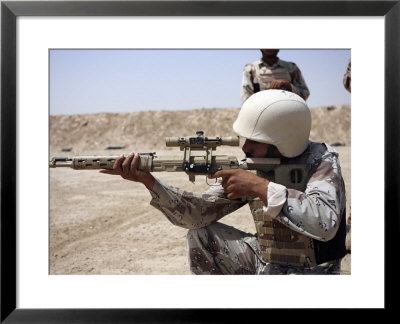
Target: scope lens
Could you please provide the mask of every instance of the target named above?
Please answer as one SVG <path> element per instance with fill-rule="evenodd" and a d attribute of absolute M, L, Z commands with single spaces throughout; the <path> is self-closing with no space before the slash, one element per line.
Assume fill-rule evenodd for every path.
<path fill-rule="evenodd" d="M 189 142 L 191 145 L 194 144 L 202 144 L 204 143 L 204 139 L 201 137 L 191 137 L 190 139 L 189 137 Z"/>

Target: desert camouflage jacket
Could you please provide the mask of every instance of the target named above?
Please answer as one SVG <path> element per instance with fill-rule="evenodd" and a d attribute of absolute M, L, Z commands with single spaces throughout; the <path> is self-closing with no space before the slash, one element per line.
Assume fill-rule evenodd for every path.
<path fill-rule="evenodd" d="M 273 202 L 273 212 L 269 212 L 269 216 L 274 218 L 293 230 L 314 239 L 321 241 L 327 241 L 333 238 L 338 230 L 339 224 L 345 212 L 346 203 L 344 182 L 341 173 L 337 152 L 328 145 L 319 143 L 309 142 L 308 147 L 304 153 L 296 158 L 290 159 L 290 163 L 304 163 L 308 165 L 309 173 L 309 178 L 305 192 L 295 190 L 280 186 L 284 190 L 283 201 L 277 205 Z M 167 185 L 156 179 L 155 185 L 150 193 L 152 196 L 151 205 L 158 209 L 174 224 L 181 227 L 192 229 L 204 227 L 218 220 L 241 207 L 251 200 L 244 199 L 230 200 L 225 195 L 222 186 L 218 183 L 202 194 L 197 194 Z M 275 192 L 271 198 L 268 190 L 268 204 L 277 194 Z M 268 206 L 263 206 L 268 214 Z"/>
<path fill-rule="evenodd" d="M 347 91 L 351 92 L 351 60 L 350 60 L 347 67 L 346 72 L 344 75 L 343 80 L 343 84 L 346 90 L 349 90 Z"/>
<path fill-rule="evenodd" d="M 242 80 L 241 95 L 242 103 L 253 94 L 259 91 L 268 89 L 272 81 L 278 79 L 283 79 L 291 81 L 292 91 L 302 97 L 306 100 L 310 94 L 309 90 L 304 80 L 301 72 L 295 63 L 285 61 L 278 59 L 278 61 L 271 66 L 270 66 L 261 59 L 257 61 L 249 64 L 244 67 Z"/>

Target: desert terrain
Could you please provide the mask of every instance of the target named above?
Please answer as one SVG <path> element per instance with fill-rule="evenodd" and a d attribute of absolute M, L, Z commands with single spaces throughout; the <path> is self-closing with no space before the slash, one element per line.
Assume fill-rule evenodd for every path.
<path fill-rule="evenodd" d="M 50 199 L 49 222 L 50 274 L 172 274 L 181 275 L 190 274 L 186 254 L 186 229 L 174 226 L 157 210 L 149 205 L 152 196 L 142 184 L 124 180 L 120 177 L 102 174 L 95 170 L 80 171 L 67 168 L 49 169 Z M 234 136 L 231 126 L 240 108 L 218 108 L 181 111 L 149 111 L 129 113 L 109 113 L 49 116 L 49 156 L 102 155 L 118 155 L 131 152 L 155 152 L 159 155 L 181 155 L 179 148 L 166 148 L 165 137 L 194 135 L 198 129 L 210 136 Z M 351 108 L 347 105 L 312 108 L 312 123 L 311 140 L 335 145 L 339 155 L 347 193 L 347 218 L 351 211 L 351 135 Z M 208 187 L 204 176 L 197 176 L 194 184 L 189 182 L 186 173 L 155 173 L 160 180 L 189 191 L 202 192 Z M 255 232 L 253 220 L 248 207 L 244 207 L 220 220 L 247 232 Z M 219 147 L 215 154 L 228 154 L 243 158 L 240 147 Z M 351 274 L 351 253 L 342 260 L 342 274 Z M 350 232 L 346 244 L 351 251 Z M 121 145 L 122 149 L 105 149 Z"/>

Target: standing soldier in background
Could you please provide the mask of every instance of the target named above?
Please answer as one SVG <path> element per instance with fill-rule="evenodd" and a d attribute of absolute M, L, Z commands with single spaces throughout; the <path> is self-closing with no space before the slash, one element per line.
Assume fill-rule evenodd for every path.
<path fill-rule="evenodd" d="M 346 72 L 344 75 L 343 80 L 343 84 L 346 90 L 350 92 L 351 94 L 351 58 L 348 64 Z M 350 214 L 347 220 L 347 222 L 350 226 L 351 222 L 351 216 Z M 351 229 L 349 228 L 347 230 L 349 233 Z"/>
<path fill-rule="evenodd" d="M 242 104 L 253 94 L 262 90 L 273 89 L 281 89 L 293 92 L 301 97 L 305 100 L 309 97 L 310 93 L 308 88 L 304 80 L 300 70 L 295 63 L 284 61 L 278 58 L 277 55 L 279 51 L 278 49 L 261 49 L 262 54 L 262 58 L 255 62 L 248 64 L 244 67 L 242 82 L 241 94 Z"/>
<path fill-rule="evenodd" d="M 343 82 L 345 89 L 351 93 L 351 58 L 348 64 L 346 72 L 343 78 Z"/>

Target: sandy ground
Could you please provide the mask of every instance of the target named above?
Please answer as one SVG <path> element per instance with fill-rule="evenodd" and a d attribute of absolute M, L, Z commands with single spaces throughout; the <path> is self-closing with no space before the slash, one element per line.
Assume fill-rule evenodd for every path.
<path fill-rule="evenodd" d="M 124 180 L 120 177 L 101 174 L 97 171 L 80 171 L 64 168 L 58 168 L 49 170 L 50 184 L 50 252 L 50 274 L 189 274 L 185 242 L 187 230 L 172 225 L 160 212 L 149 205 L 150 195 L 142 184 Z M 231 126 L 238 112 L 234 107 L 225 109 L 205 109 L 177 112 L 144 112 L 128 114 L 104 114 L 61 116 L 50 116 L 50 156 L 95 154 L 100 155 L 116 155 L 137 150 L 141 152 L 156 151 L 158 155 L 183 154 L 177 149 L 167 149 L 164 145 L 164 137 L 169 136 L 183 136 L 192 135 L 200 128 L 210 135 L 232 135 Z M 347 208 L 349 217 L 351 202 L 351 178 L 350 162 L 351 155 L 350 128 L 350 106 L 336 106 L 312 109 L 313 121 L 312 140 L 320 141 L 324 139 L 329 144 L 339 142 L 345 144 L 336 148 L 340 155 L 340 159 L 347 190 Z M 197 177 L 194 184 L 190 183 L 186 174 L 176 173 L 156 173 L 157 177 L 171 184 L 190 191 L 201 192 L 208 187 L 204 177 Z M 222 222 L 248 232 L 256 232 L 249 208 L 245 206 L 224 218 Z M 232 147 L 220 147 L 216 153 L 242 156 L 240 148 Z M 350 274 L 351 264 L 351 253 L 342 260 L 342 274 Z M 121 150 L 104 150 L 108 145 L 121 145 L 126 147 Z M 62 152 L 66 148 L 71 148 L 71 152 Z M 351 248 L 349 235 L 347 245 Z"/>

